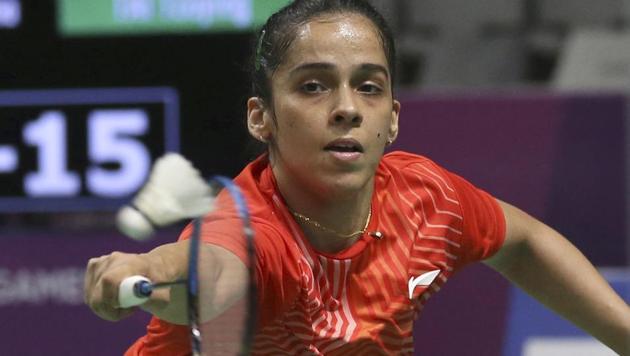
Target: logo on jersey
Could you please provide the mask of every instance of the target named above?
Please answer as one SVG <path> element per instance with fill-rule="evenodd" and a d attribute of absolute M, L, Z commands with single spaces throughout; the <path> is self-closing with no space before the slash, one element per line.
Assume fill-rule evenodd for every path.
<path fill-rule="evenodd" d="M 423 274 L 414 278 L 415 277 L 410 277 L 408 284 L 409 299 L 413 299 L 413 292 L 417 286 L 429 286 L 435 279 L 441 271 L 439 270 L 434 270 Z"/>

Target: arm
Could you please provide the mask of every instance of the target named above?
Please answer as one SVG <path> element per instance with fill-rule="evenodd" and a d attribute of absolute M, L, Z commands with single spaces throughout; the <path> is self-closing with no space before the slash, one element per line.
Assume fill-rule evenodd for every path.
<path fill-rule="evenodd" d="M 506 239 L 503 246 L 496 255 L 485 261 L 489 265 L 545 305 L 598 339 L 621 355 L 630 355 L 630 308 L 614 291 L 585 257 L 573 245 L 557 232 L 518 209 L 500 201 L 506 220 Z"/>
<path fill-rule="evenodd" d="M 89 260 L 87 267 L 84 288 L 84 299 L 93 311 L 103 319 L 117 321 L 133 313 L 136 308 L 123 309 L 118 306 L 118 287 L 124 278 L 134 275 L 142 275 L 154 282 L 164 282 L 187 278 L 189 244 L 187 240 L 160 246 L 145 254 L 128 254 L 117 252 Z M 199 270 L 214 271 L 210 276 L 201 273 L 200 278 L 212 278 L 215 288 L 209 289 L 201 298 L 213 301 L 208 304 L 215 307 L 211 310 L 207 310 L 201 318 L 207 320 L 228 307 L 230 302 L 245 294 L 246 287 L 245 283 L 233 283 L 233 279 L 247 280 L 247 268 L 237 256 L 219 246 L 207 244 L 201 244 L 200 249 L 204 263 Z M 162 290 L 155 290 L 150 299 L 140 307 L 160 319 L 177 324 L 187 324 L 186 288 L 182 285 Z M 228 269 L 230 273 L 223 273 Z"/>

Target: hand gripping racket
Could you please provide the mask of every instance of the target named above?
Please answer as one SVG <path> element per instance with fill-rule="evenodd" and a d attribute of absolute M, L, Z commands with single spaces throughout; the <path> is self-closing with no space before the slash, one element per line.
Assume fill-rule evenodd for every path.
<path fill-rule="evenodd" d="M 118 220 L 120 229 L 128 234 L 140 231 L 144 238 L 148 225 L 151 232 L 157 227 L 185 218 L 193 218 L 189 248 L 188 275 L 186 279 L 159 283 L 154 283 L 143 276 L 132 276 L 124 279 L 119 288 L 119 302 L 121 307 L 129 307 L 145 303 L 155 289 L 166 288 L 179 284 L 185 284 L 187 293 L 188 317 L 193 355 L 244 355 L 249 354 L 253 338 L 256 317 L 255 313 L 256 301 L 252 268 L 255 262 L 252 228 L 246 203 L 238 187 L 228 178 L 215 176 L 206 184 L 191 165 L 180 156 L 175 159 L 172 153 L 165 157 L 168 164 L 162 159 L 158 160 L 146 185 L 134 200 L 133 206 L 122 208 Z M 207 234 L 225 240 L 226 246 L 235 246 L 241 251 L 240 260 L 247 260 L 245 275 L 242 268 L 231 270 L 229 266 L 223 266 L 218 272 L 215 266 L 211 246 L 201 239 Z M 224 295 L 223 291 L 233 289 L 230 283 L 239 284 L 238 290 L 245 291 L 243 295 Z M 223 300 L 221 310 L 217 310 L 212 301 Z M 164 179 L 163 174 L 178 176 L 174 179 Z M 217 286 L 215 282 L 220 273 L 222 284 Z M 130 209 L 132 218 L 124 216 Z M 133 225 L 140 218 L 146 221 Z M 184 193 L 179 191 L 185 187 L 189 191 Z M 167 202 L 171 207 L 162 207 Z M 193 195 L 190 191 L 196 189 Z M 169 185 L 173 181 L 178 183 Z"/>

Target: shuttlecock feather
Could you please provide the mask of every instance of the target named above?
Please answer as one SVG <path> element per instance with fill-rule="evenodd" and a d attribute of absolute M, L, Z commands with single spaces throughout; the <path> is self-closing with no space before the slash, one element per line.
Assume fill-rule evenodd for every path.
<path fill-rule="evenodd" d="M 214 198 L 212 190 L 192 164 L 179 154 L 173 153 L 168 153 L 157 160 L 145 185 L 136 196 L 133 201 L 133 206 L 124 206 L 117 214 L 117 224 L 120 230 L 131 238 L 142 240 L 148 238 L 154 231 L 155 226 L 159 227 L 166 226 L 183 219 L 203 216 L 212 209 Z"/>

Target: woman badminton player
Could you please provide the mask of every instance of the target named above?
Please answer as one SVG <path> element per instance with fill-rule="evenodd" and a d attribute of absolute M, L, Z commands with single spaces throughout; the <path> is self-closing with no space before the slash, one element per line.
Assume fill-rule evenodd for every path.
<path fill-rule="evenodd" d="M 340 355 L 413 354 L 412 324 L 427 299 L 455 273 L 470 263 L 482 261 L 620 354 L 630 355 L 630 309 L 579 251 L 557 232 L 511 205 L 501 202 L 426 158 L 405 152 L 384 153 L 384 149 L 397 138 L 400 103 L 392 97 L 395 51 L 392 35 L 381 15 L 363 0 L 297 0 L 271 17 L 260 32 L 253 67 L 253 96 L 248 101 L 248 130 L 255 139 L 267 144 L 267 152 L 248 165 L 235 179 L 248 200 L 255 237 L 256 262 L 254 267 L 259 311 L 252 353 L 270 355 Z M 134 310 L 119 308 L 114 296 L 122 278 L 140 274 L 156 281 L 176 280 L 185 274 L 187 246 L 182 239 L 141 255 L 116 253 L 90 261 L 86 278 L 86 301 L 97 315 L 109 320 L 119 320 Z M 146 334 L 131 345 L 127 355 L 155 355 L 186 354 L 190 352 L 181 297 L 174 293 L 158 293 L 143 307 L 154 315 Z M 202 241 L 216 247 L 216 265 L 245 269 L 242 247 L 222 240 L 226 227 L 215 221 L 205 221 Z"/>

